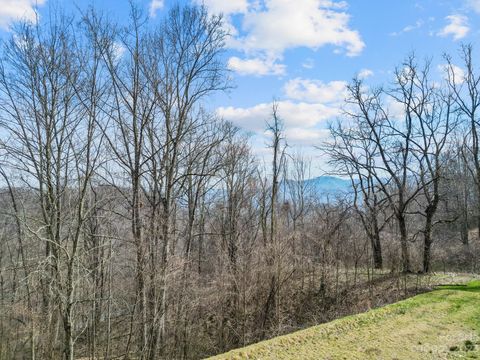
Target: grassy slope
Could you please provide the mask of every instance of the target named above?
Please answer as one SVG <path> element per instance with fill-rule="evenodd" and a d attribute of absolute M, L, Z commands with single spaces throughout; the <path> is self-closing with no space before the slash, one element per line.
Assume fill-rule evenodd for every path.
<path fill-rule="evenodd" d="M 480 358 L 480 281 L 476 280 L 464 285 L 451 285 L 441 287 L 437 290 L 419 295 L 406 300 L 361 314 L 346 317 L 324 324 L 255 344 L 220 355 L 212 359 L 423 359 L 451 359 Z"/>

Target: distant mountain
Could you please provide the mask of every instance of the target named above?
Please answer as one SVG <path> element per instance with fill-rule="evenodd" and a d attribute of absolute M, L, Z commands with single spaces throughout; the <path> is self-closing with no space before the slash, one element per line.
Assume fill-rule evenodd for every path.
<path fill-rule="evenodd" d="M 352 188 L 350 180 L 340 178 L 332 176 L 318 176 L 320 177 L 313 178 L 305 181 L 308 185 L 312 187 L 316 193 L 320 194 L 324 193 L 333 194 L 337 194 L 346 192 L 350 192 L 351 188 Z"/>
<path fill-rule="evenodd" d="M 345 195 L 346 194 L 351 193 L 352 188 L 350 180 L 340 178 L 333 176 L 320 176 L 312 179 L 305 180 L 305 184 L 307 185 L 308 192 L 323 201 L 332 200 L 337 196 Z M 287 184 L 293 182 L 293 180 L 287 180 Z"/>

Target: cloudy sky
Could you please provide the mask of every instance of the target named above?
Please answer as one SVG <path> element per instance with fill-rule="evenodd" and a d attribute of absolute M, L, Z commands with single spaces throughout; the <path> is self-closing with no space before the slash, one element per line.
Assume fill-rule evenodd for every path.
<path fill-rule="evenodd" d="M 446 52 L 456 55 L 461 42 L 480 43 L 480 0 L 349 0 L 345 1 L 323 0 L 182 0 L 204 3 L 212 13 L 223 13 L 231 35 L 225 60 L 232 71 L 235 88 L 228 93 L 219 95 L 209 100 L 208 108 L 252 133 L 252 143 L 259 155 L 265 151 L 265 122 L 269 116 L 272 99 L 278 99 L 279 113 L 285 124 L 287 140 L 292 148 L 298 148 L 315 158 L 313 146 L 321 143 L 328 136 L 327 123 L 339 117 L 346 84 L 355 75 L 362 77 L 367 83 L 380 84 L 390 81 L 393 69 L 413 50 L 420 57 L 432 57 L 436 69 L 442 66 L 442 54 Z M 0 0 L 0 29 L 5 37 L 12 21 L 22 17 L 35 18 L 34 6 L 38 7 L 40 19 L 45 18 L 52 0 Z M 128 0 L 82 1 L 54 0 L 68 7 L 94 5 L 123 21 L 127 18 Z M 133 0 L 143 7 L 153 23 L 157 21 L 174 1 L 168 0 Z"/>

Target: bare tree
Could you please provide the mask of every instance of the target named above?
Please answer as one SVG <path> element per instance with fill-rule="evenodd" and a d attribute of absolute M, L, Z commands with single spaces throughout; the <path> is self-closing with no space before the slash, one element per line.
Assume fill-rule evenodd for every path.
<path fill-rule="evenodd" d="M 412 167 L 413 175 L 419 179 L 422 196 L 415 200 L 422 209 L 418 212 L 426 219 L 422 230 L 423 236 L 423 271 L 426 273 L 430 271 L 432 236 L 434 226 L 441 220 L 435 219 L 442 195 L 440 185 L 444 175 L 445 161 L 444 153 L 449 145 L 447 141 L 455 126 L 451 108 L 453 103 L 451 93 L 442 91 L 434 85 L 429 78 L 430 62 L 426 62 L 422 68 L 417 65 L 414 58 L 410 58 L 403 69 L 413 75 L 407 81 L 399 84 L 399 96 L 395 99 L 403 104 L 408 117 L 412 119 L 412 151 L 415 161 Z"/>
<path fill-rule="evenodd" d="M 283 206 L 286 207 L 288 215 L 287 222 L 292 222 L 286 225 L 292 229 L 290 242 L 294 267 L 300 266 L 302 275 L 304 272 L 302 257 L 305 249 L 305 240 L 302 235 L 305 231 L 305 225 L 306 219 L 313 206 L 313 199 L 315 195 L 313 185 L 308 181 L 311 177 L 311 161 L 300 152 L 290 156 L 286 162 L 284 179 L 284 202 Z"/>
<path fill-rule="evenodd" d="M 381 232 L 389 220 L 391 216 L 386 214 L 387 199 L 380 190 L 375 177 L 375 168 L 376 144 L 370 140 L 369 134 L 365 134 L 365 128 L 349 127 L 349 123 L 344 127 L 339 123 L 329 128 L 333 138 L 333 143 L 327 143 L 321 148 L 330 158 L 330 163 L 339 175 L 349 177 L 353 191 L 353 205 L 360 219 L 366 234 L 371 244 L 374 267 L 380 270 L 383 266 L 383 260 L 381 246 Z"/>
<path fill-rule="evenodd" d="M 346 103 L 355 107 L 356 111 L 349 111 L 348 115 L 362 131 L 368 142 L 373 144 L 374 153 L 368 156 L 375 161 L 374 165 L 363 160 L 362 169 L 367 168 L 372 174 L 376 185 L 383 194 L 392 210 L 400 232 L 400 240 L 402 259 L 402 268 L 405 273 L 411 271 L 410 258 L 408 248 L 409 238 L 407 224 L 408 207 L 415 198 L 420 190 L 418 183 L 411 175 L 410 166 L 413 157 L 412 150 L 412 132 L 413 120 L 406 111 L 398 115 L 390 113 L 388 107 L 383 103 L 385 92 L 382 88 L 367 93 L 360 80 L 356 79 L 348 88 L 349 96 Z M 403 70 L 397 70 L 395 85 L 411 81 L 412 74 Z M 410 94 L 404 94 L 407 98 Z M 402 122 L 398 120 L 403 117 Z"/>
<path fill-rule="evenodd" d="M 447 71 L 447 80 L 457 109 L 468 124 L 469 130 L 469 136 L 465 140 L 467 145 L 464 149 L 473 160 L 472 164 L 466 162 L 475 182 L 477 197 L 477 227 L 480 228 L 480 155 L 479 130 L 478 126 L 479 122 L 478 116 L 478 111 L 480 107 L 480 76 L 475 68 L 473 47 L 471 44 L 461 46 L 461 57 L 463 68 L 459 68 L 454 64 L 451 56 L 445 55 L 448 64 Z M 477 236 L 480 240 L 480 231 Z"/>
<path fill-rule="evenodd" d="M 271 273 L 270 286 L 265 306 L 263 322 L 263 328 L 269 319 L 271 310 L 274 310 L 274 318 L 277 325 L 280 323 L 280 305 L 281 269 L 280 258 L 281 246 L 278 232 L 277 234 L 278 218 L 277 211 L 280 181 L 280 177 L 283 172 L 283 167 L 285 163 L 285 150 L 286 146 L 283 135 L 283 124 L 278 113 L 278 103 L 274 101 L 272 105 L 272 117 L 271 122 L 267 123 L 267 129 L 273 138 L 270 146 L 273 154 L 272 159 L 272 180 L 270 193 L 269 212 L 269 250 L 271 253 L 267 258 L 267 262 Z"/>
<path fill-rule="evenodd" d="M 99 90 L 96 85 L 97 74 L 79 55 L 71 18 L 58 14 L 53 23 L 48 26 L 21 24 L 15 36 L 6 46 L 0 69 L 0 87 L 2 94 L 2 118 L 0 125 L 10 137 L 1 144 L 7 160 L 7 166 L 20 174 L 20 181 L 16 186 L 27 188 L 34 193 L 40 206 L 40 217 L 24 218 L 23 227 L 27 233 L 45 246 L 45 257 L 41 264 L 45 315 L 48 320 L 48 327 L 54 328 L 55 314 L 59 314 L 63 325 L 64 335 L 63 358 L 74 359 L 75 327 L 75 309 L 79 296 L 76 287 L 83 270 L 80 259 L 86 224 L 92 205 L 90 187 L 99 163 L 100 147 L 95 115 L 99 98 Z M 95 64 L 95 57 L 89 65 Z"/>

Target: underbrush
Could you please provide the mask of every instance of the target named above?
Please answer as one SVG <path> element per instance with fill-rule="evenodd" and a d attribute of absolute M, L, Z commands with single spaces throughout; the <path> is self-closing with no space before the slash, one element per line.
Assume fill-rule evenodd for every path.
<path fill-rule="evenodd" d="M 399 359 L 445 359 L 478 358 L 480 353 L 480 281 L 476 280 L 465 284 L 460 284 L 471 276 L 465 275 L 457 276 L 435 275 L 418 279 L 414 276 L 407 276 L 402 279 L 407 284 L 406 289 L 411 291 L 432 288 L 436 289 L 405 300 L 360 314 L 347 316 L 334 321 L 256 344 L 218 356 L 217 359 L 380 359 L 388 358 Z M 399 278 L 380 281 L 375 291 L 394 285 Z M 425 287 L 410 287 L 418 281 Z"/>

